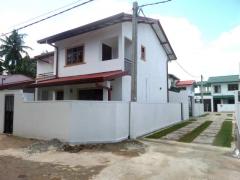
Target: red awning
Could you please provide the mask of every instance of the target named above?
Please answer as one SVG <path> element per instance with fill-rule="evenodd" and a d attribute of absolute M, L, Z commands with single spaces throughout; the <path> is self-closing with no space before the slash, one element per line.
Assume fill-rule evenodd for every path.
<path fill-rule="evenodd" d="M 30 87 L 42 87 L 53 86 L 68 85 L 86 83 L 91 83 L 102 82 L 115 79 L 123 76 L 127 74 L 127 72 L 119 70 L 115 71 L 104 72 L 91 74 L 72 76 L 64 77 L 60 77 L 48 80 L 43 80 L 35 83 L 29 86 Z"/>

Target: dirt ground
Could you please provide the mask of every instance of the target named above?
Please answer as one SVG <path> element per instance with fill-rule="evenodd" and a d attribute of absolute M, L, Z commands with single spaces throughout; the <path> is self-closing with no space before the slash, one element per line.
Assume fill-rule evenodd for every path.
<path fill-rule="evenodd" d="M 108 180 L 117 179 L 123 180 L 142 179 L 168 179 L 172 180 L 179 179 L 228 179 L 230 180 L 239 179 L 240 175 L 240 160 L 236 159 L 231 156 L 232 149 L 214 147 L 206 145 L 188 144 L 158 140 L 152 141 L 131 142 L 129 141 L 121 143 L 106 145 L 84 146 L 78 147 L 81 151 L 76 151 L 68 148 L 63 150 L 58 150 L 51 146 L 39 152 L 29 151 L 29 147 L 38 149 L 39 141 L 33 140 L 29 140 L 10 136 L 0 135 L 0 180 L 27 180 L 31 179 L 42 180 L 51 179 L 49 180 L 100 179 Z M 45 144 L 41 141 L 40 145 Z"/>

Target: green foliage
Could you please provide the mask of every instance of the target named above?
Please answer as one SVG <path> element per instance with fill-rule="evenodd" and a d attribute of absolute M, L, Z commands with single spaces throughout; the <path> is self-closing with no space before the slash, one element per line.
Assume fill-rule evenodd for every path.
<path fill-rule="evenodd" d="M 3 62 L 4 61 L 0 60 L 0 75 L 3 74 L 4 68 Z"/>
<path fill-rule="evenodd" d="M 206 121 L 199 126 L 190 132 L 186 134 L 178 140 L 181 142 L 185 142 L 189 143 L 193 141 L 196 137 L 200 135 L 202 131 L 203 132 L 207 127 L 208 129 L 208 126 L 213 122 L 211 121 Z"/>
<path fill-rule="evenodd" d="M 35 77 L 36 75 L 36 60 L 32 59 L 28 56 L 26 56 L 21 60 L 21 64 L 20 62 L 16 67 L 16 73 L 19 74 L 23 74 L 30 77 Z"/>
<path fill-rule="evenodd" d="M 146 137 L 147 138 L 159 139 L 160 138 L 166 135 L 179 129 L 186 126 L 191 123 L 193 122 L 191 121 L 184 121 L 186 122 L 182 122 L 169 127 L 165 129 L 159 131 Z"/>
<path fill-rule="evenodd" d="M 224 121 L 222 125 L 220 130 L 215 138 L 214 143 L 213 141 L 213 145 L 217 146 L 230 147 L 231 147 L 232 135 L 232 122 L 230 121 Z"/>
<path fill-rule="evenodd" d="M 0 67 L 0 72 L 4 70 L 4 69 L 10 74 L 20 74 L 29 75 L 33 76 L 33 73 L 37 70 L 32 70 L 37 67 L 36 66 L 30 59 L 26 50 L 31 48 L 27 46 L 23 45 L 25 44 L 24 40 L 23 40 L 26 35 L 24 34 L 20 34 L 16 31 L 14 30 L 9 36 L 5 36 L 5 38 L 0 38 L 1 45 L 0 46 L 0 57 L 5 59 L 1 62 Z"/>

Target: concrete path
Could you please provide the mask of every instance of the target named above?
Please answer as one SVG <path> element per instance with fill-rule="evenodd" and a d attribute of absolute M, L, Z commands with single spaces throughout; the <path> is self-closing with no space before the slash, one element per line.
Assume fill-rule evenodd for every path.
<path fill-rule="evenodd" d="M 234 119 L 234 115 L 233 117 L 230 117 L 226 114 L 232 114 L 230 113 L 208 113 L 210 114 L 204 117 L 202 117 L 196 118 L 196 121 L 167 135 L 161 138 L 161 139 L 178 141 L 178 140 L 186 134 L 190 132 L 199 126 L 206 121 L 213 121 L 208 128 L 201 133 L 197 138 L 195 138 L 193 142 L 195 143 L 206 144 L 212 144 L 216 136 L 221 128 L 222 124 L 225 119 Z"/>
<path fill-rule="evenodd" d="M 198 120 L 200 121 L 196 121 L 182 128 L 178 129 L 178 130 L 166 135 L 167 136 L 163 136 L 162 139 L 171 140 L 176 140 L 176 141 L 180 139 L 181 137 L 190 132 L 199 126 L 204 122 L 207 120 Z"/>
<path fill-rule="evenodd" d="M 225 113 L 221 113 L 221 115 L 217 115 L 214 113 L 207 116 L 205 117 L 207 118 L 212 121 L 213 121 L 208 128 L 201 133 L 193 142 L 195 143 L 206 144 L 212 144 L 216 136 L 220 130 L 222 125 L 223 121 L 227 118 Z"/>

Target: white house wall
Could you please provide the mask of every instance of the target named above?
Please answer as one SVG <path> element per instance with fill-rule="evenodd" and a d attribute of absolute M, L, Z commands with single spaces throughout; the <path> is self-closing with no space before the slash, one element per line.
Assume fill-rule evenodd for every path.
<path fill-rule="evenodd" d="M 189 107 L 188 94 L 186 90 L 178 92 L 169 91 L 169 102 L 172 103 L 182 103 L 182 111 L 183 115 L 182 113 L 183 120 L 185 120 L 189 119 Z"/>
<path fill-rule="evenodd" d="M 81 101 L 72 102 L 72 118 L 70 131 L 71 137 L 71 143 L 79 143 L 79 140 L 84 143 L 107 142 L 117 142 L 128 138 L 129 130 L 129 108 L 128 103 L 118 102 L 97 102 Z"/>
<path fill-rule="evenodd" d="M 204 107 L 202 103 L 193 103 L 193 116 L 195 117 L 200 116 L 204 114 Z"/>
<path fill-rule="evenodd" d="M 131 138 L 135 138 L 152 132 L 181 121 L 181 105 L 178 103 L 170 103 L 166 104 L 154 103 L 131 103 L 131 111 L 130 136 Z"/>
<path fill-rule="evenodd" d="M 235 104 L 218 104 L 217 107 L 217 112 L 234 112 L 235 110 Z"/>
<path fill-rule="evenodd" d="M 56 44 L 59 48 L 59 77 L 70 76 L 88 74 L 102 72 L 118 70 L 123 70 L 124 68 L 122 39 L 121 36 L 122 32 L 121 24 L 117 24 L 109 27 L 91 32 L 81 35 L 70 38 L 57 42 Z M 102 41 L 109 38 L 112 38 L 117 36 L 118 40 L 118 44 L 119 50 L 118 55 L 118 59 L 108 60 L 106 61 L 102 61 L 101 52 L 102 50 L 101 45 Z M 86 64 L 82 64 L 71 66 L 65 66 L 66 49 L 78 46 L 84 45 L 84 63 Z"/>
<path fill-rule="evenodd" d="M 231 83 L 233 82 L 229 83 L 220 83 L 212 84 L 211 87 L 211 92 L 213 96 L 216 95 L 235 95 L 235 91 L 228 91 L 228 84 L 238 84 L 240 87 L 240 84 L 236 82 L 237 83 Z M 221 92 L 219 93 L 214 93 L 214 86 L 216 85 L 221 85 Z"/>
<path fill-rule="evenodd" d="M 37 61 L 37 75 L 51 72 L 52 74 L 54 72 L 53 65 L 54 64 L 45 63 L 47 62 Z"/>
<path fill-rule="evenodd" d="M 166 64 L 167 62 L 167 58 L 166 54 L 161 45 L 156 35 L 149 24 L 139 24 L 138 29 L 138 73 L 137 77 L 138 81 L 137 90 L 138 98 L 137 96 L 139 102 L 152 102 L 167 103 L 167 68 Z M 123 38 L 132 39 L 132 26 L 130 22 L 124 22 L 123 25 Z M 142 45 L 145 47 L 146 53 L 146 62 L 140 59 L 141 54 L 140 50 Z"/>

